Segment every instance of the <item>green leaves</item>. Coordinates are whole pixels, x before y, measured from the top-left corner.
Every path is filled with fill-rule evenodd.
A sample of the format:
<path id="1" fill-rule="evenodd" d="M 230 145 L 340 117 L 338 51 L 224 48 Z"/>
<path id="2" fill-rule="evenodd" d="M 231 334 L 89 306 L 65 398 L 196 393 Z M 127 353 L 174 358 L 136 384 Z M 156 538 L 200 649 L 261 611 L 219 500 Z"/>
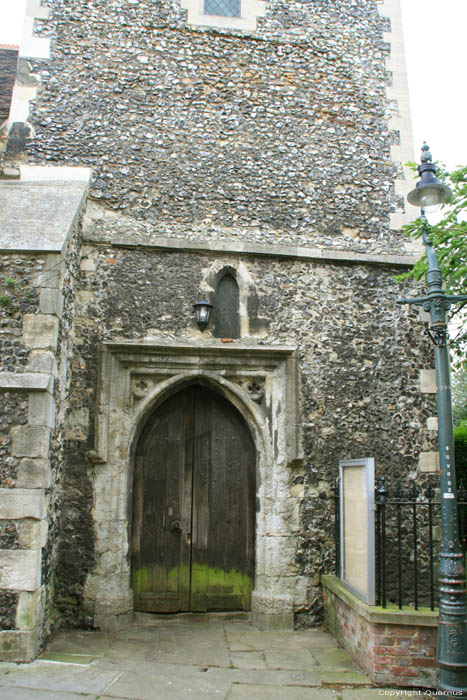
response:
<path id="1" fill-rule="evenodd" d="M 429 228 L 428 235 L 434 246 L 442 274 L 445 287 L 447 292 L 454 295 L 467 295 L 467 166 L 460 167 L 451 172 L 447 171 L 444 166 L 436 163 L 438 169 L 437 176 L 442 182 L 450 187 L 453 193 L 451 202 L 444 207 L 442 220 Z M 455 365 L 467 367 L 467 327 L 464 323 L 464 327 L 451 342 Z M 423 278 L 427 271 L 427 262 L 424 255 L 415 265 L 410 272 L 395 278 L 400 281 L 409 277 L 419 280 Z M 409 238 L 421 238 L 425 224 L 418 219 L 403 227 L 403 231 Z M 455 306 L 451 310 L 451 318 L 457 314 L 464 315 L 467 309 L 467 302 Z M 407 164 L 414 170 L 418 167 L 414 163 Z"/>

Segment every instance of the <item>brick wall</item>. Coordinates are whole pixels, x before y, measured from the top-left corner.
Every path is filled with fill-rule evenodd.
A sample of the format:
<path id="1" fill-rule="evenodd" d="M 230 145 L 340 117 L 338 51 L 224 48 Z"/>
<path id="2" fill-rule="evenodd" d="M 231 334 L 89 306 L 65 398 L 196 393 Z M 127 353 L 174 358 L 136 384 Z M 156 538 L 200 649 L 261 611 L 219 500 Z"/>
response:
<path id="1" fill-rule="evenodd" d="M 390 610 L 364 604 L 342 586 L 338 579 L 332 576 L 325 576 L 323 580 L 325 615 L 325 622 L 329 631 L 350 654 L 359 667 L 376 683 L 389 686 L 436 687 L 437 668 L 435 658 L 437 636 L 436 613 L 427 612 Z"/>

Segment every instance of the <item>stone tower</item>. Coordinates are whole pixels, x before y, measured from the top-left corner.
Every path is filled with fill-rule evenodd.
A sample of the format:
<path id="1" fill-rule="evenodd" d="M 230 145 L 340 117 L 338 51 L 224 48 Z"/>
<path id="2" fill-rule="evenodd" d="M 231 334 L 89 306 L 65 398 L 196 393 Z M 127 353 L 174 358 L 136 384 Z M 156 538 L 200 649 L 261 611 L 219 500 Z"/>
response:
<path id="1" fill-rule="evenodd" d="M 415 253 L 399 230 L 407 218 L 402 197 L 410 187 L 402 168 L 412 153 L 398 0 L 267 0 L 47 0 L 29 0 L 28 19 L 36 18 L 31 48 L 22 51 L 11 128 L 17 136 L 5 158 L 19 166 L 20 180 L 2 183 L 1 275 L 2 279 L 0 395 L 2 399 L 0 519 L 2 523 L 0 589 L 4 609 L 3 658 L 31 659 L 53 626 L 66 623 L 110 629 L 138 609 L 222 609 L 221 596 L 250 580 L 240 594 L 256 625 L 287 627 L 315 624 L 321 617 L 319 574 L 333 569 L 331 492 L 340 458 L 374 457 L 377 471 L 390 477 L 430 469 L 433 434 L 426 422 L 434 409 L 431 395 L 420 390 L 420 372 L 430 368 L 417 314 L 395 306 L 402 290 L 393 277 L 413 264 Z M 138 560 L 152 509 L 165 543 L 154 555 L 164 569 L 165 603 L 155 578 L 146 590 Z M 247 512 L 248 568 L 213 557 L 212 531 L 225 530 L 226 549 Z M 207 572 L 197 604 L 186 586 L 183 567 L 190 567 L 193 581 L 200 560 Z M 207 330 L 198 328 L 192 306 L 204 297 L 214 306 Z M 225 447 L 227 438 L 238 447 L 250 441 L 254 452 L 240 479 L 241 458 Z M 224 525 L 212 509 L 214 487 L 224 479 L 219 502 L 226 513 Z M 171 548 L 183 553 L 169 572 L 164 553 Z M 202 470 L 210 463 L 225 465 L 216 476 Z M 203 427 L 189 433 L 203 411 L 209 414 Z M 187 482 L 187 455 L 185 437 L 194 456 Z M 169 470 L 163 452 L 179 455 Z M 235 505 L 231 496 L 238 491 L 246 501 Z"/>

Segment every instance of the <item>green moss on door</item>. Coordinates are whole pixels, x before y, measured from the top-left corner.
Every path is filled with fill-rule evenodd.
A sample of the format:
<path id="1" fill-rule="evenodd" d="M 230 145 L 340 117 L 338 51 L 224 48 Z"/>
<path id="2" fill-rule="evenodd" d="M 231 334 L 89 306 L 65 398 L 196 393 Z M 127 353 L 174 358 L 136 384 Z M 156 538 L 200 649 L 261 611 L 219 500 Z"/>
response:
<path id="1" fill-rule="evenodd" d="M 159 612 L 222 610 L 249 610 L 252 589 L 254 583 L 251 577 L 235 569 L 227 571 L 201 564 L 194 564 L 191 569 L 191 581 L 189 566 L 177 566 L 168 571 L 163 566 L 143 567 L 132 572 L 131 583 L 135 596 L 135 610 Z"/>

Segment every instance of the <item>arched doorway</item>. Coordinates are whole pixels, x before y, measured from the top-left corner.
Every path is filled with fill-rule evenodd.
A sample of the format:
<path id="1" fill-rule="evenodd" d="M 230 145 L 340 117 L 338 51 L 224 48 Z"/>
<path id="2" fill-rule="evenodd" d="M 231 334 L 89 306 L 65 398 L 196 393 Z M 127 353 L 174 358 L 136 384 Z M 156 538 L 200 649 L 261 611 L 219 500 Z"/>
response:
<path id="1" fill-rule="evenodd" d="M 255 538 L 256 451 L 248 426 L 238 410 L 221 395 L 197 383 L 179 391 L 158 407 L 147 422 L 136 447 L 132 504 L 131 559 L 131 583 L 135 598 L 135 611 L 164 612 L 250 609 L 250 595 L 254 584 Z"/>

